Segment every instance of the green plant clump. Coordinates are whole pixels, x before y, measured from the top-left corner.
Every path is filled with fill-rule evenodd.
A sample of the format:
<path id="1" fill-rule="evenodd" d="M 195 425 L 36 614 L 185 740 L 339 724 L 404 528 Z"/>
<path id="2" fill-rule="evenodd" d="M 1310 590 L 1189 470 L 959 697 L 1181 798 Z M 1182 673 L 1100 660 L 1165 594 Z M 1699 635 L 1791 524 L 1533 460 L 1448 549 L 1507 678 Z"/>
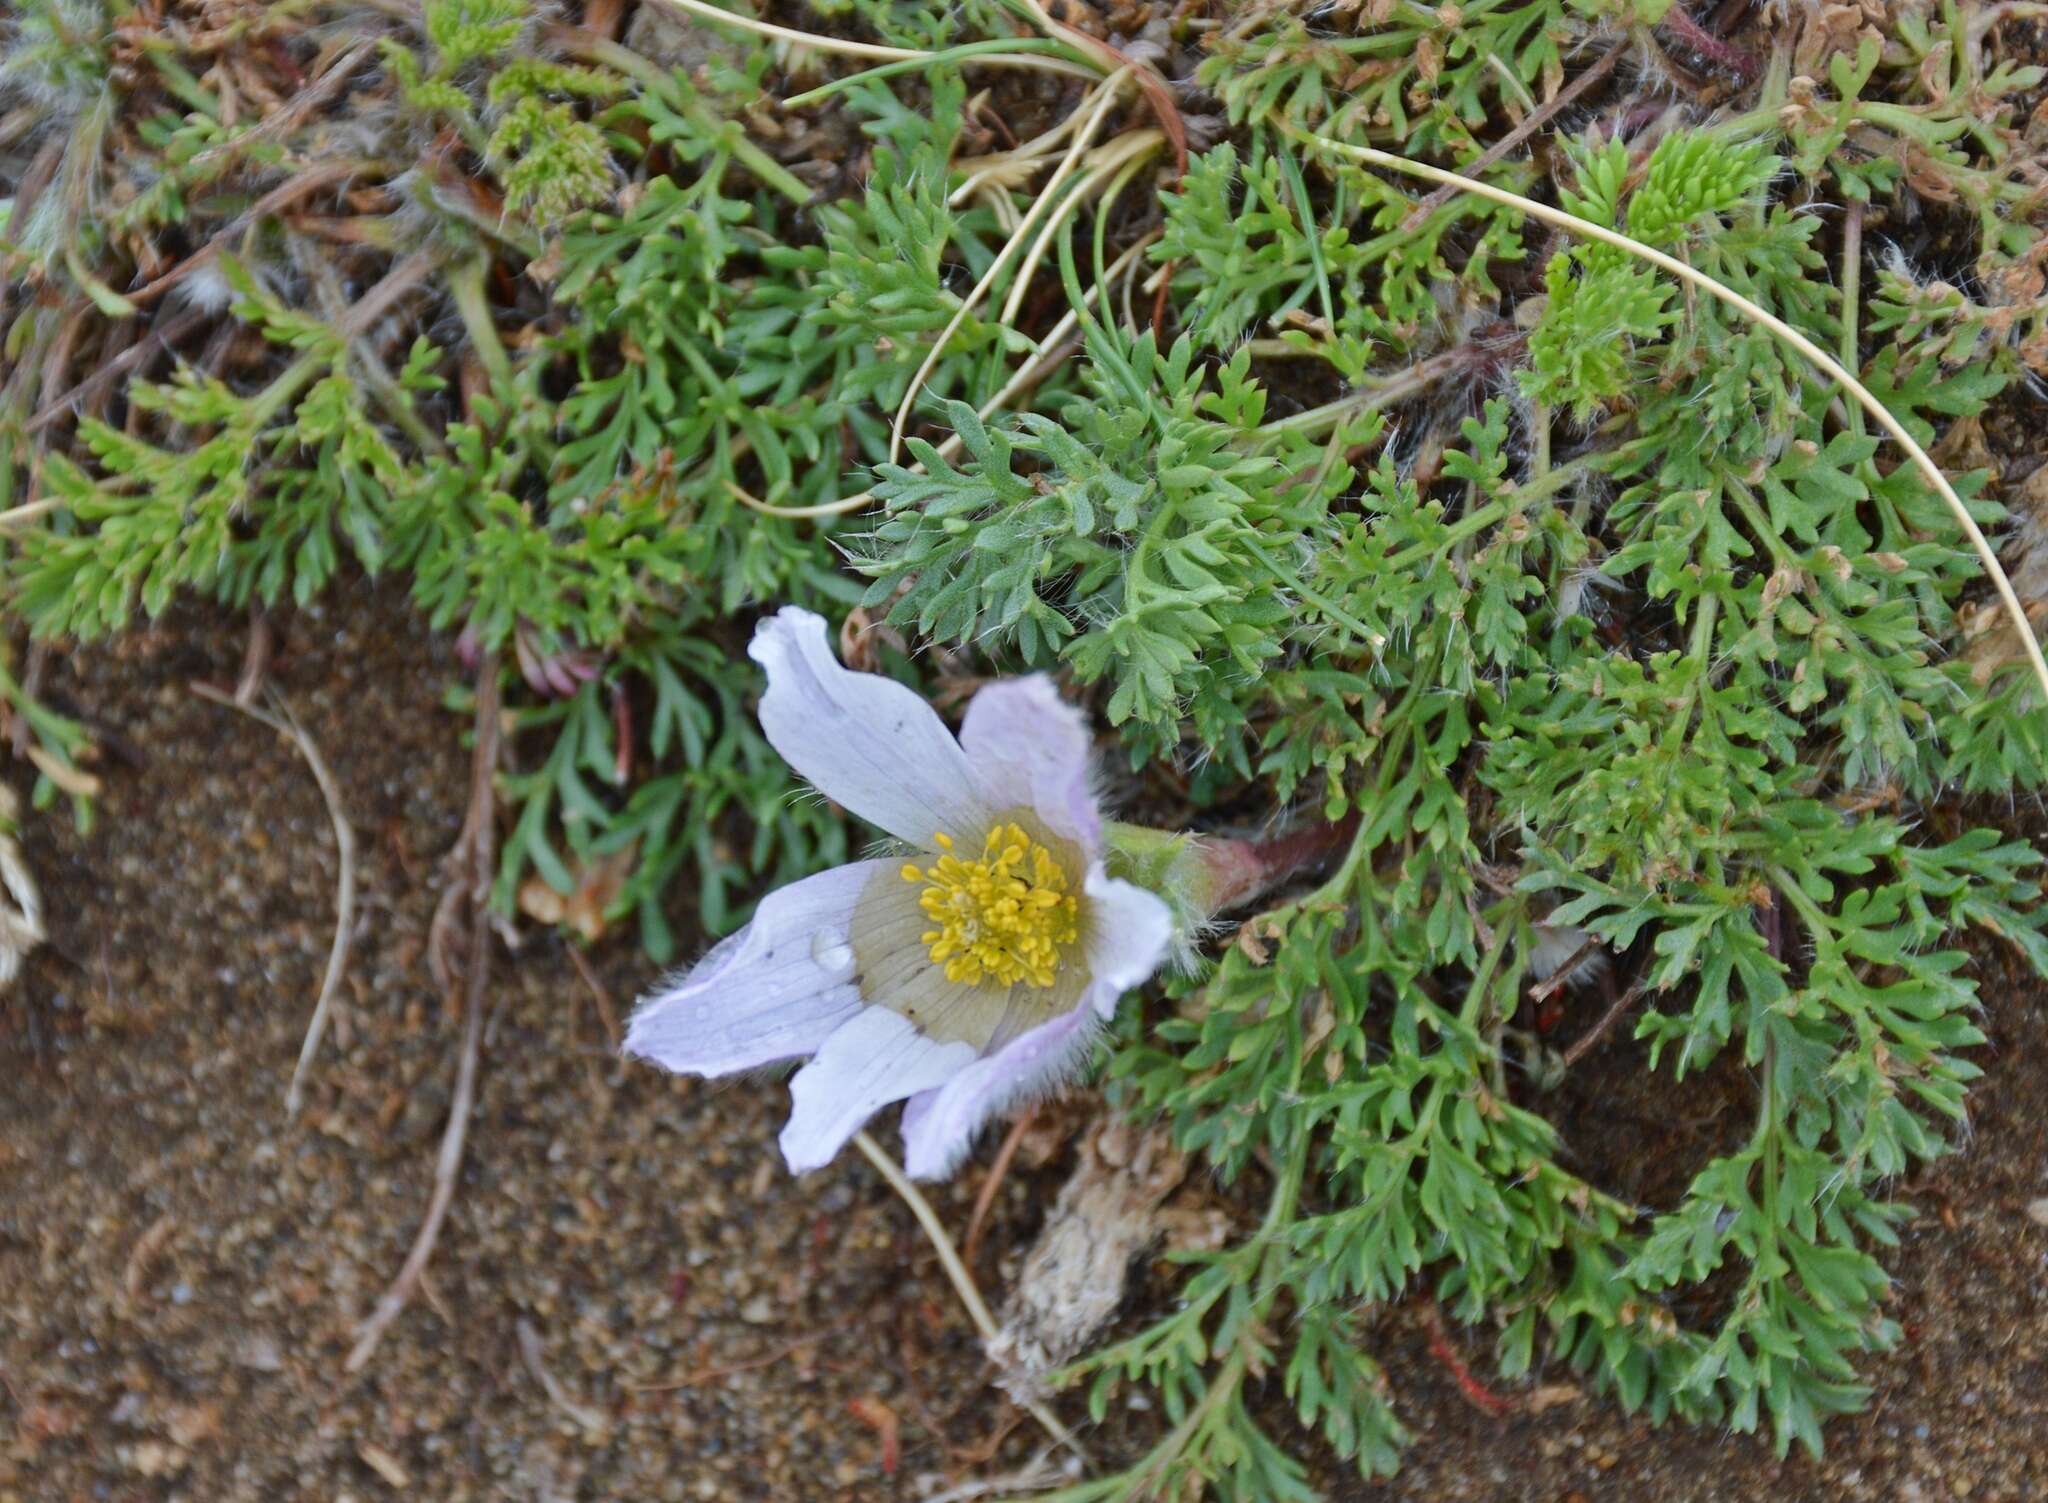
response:
<path id="1" fill-rule="evenodd" d="M 1152 1389 L 1166 1421 L 1146 1455 L 1066 1497 L 1310 1497 L 1304 1449 L 1270 1428 L 1283 1409 L 1366 1476 L 1399 1464 L 1402 1406 L 1361 1335 L 1373 1307 L 1431 1300 L 1491 1353 L 1500 1383 L 1567 1368 L 1632 1412 L 1729 1426 L 1814 1450 L 1900 1336 L 1881 1258 L 1909 1213 L 1890 1187 L 1951 1144 L 1983 1037 L 1965 935 L 2015 947 L 2048 974 L 2040 855 L 1946 801 L 2041 787 L 2048 715 L 1954 516 L 1835 386 L 1768 332 L 1614 246 L 1553 236 L 1506 204 L 1415 188 L 1340 151 L 1369 146 L 1476 174 L 1687 261 L 1831 349 L 1944 460 L 1981 526 L 2010 520 L 1982 433 L 2048 369 L 2040 141 L 2013 117 L 2042 71 L 1995 61 L 1954 8 L 1909 6 L 1849 37 L 1813 25 L 1695 50 L 1661 4 L 1246 6 L 1214 28 L 1160 13 L 1157 91 L 1030 7 L 819 4 L 814 25 L 922 53 L 880 66 L 714 26 L 688 56 L 540 22 L 523 0 L 429 0 L 417 22 L 343 0 L 247 10 L 245 45 L 312 70 L 375 68 L 348 124 L 237 108 L 178 33 L 146 36 L 120 4 L 40 0 L 7 25 L 0 88 L 43 102 L 64 133 L 0 136 L 7 369 L 0 405 L 7 610 L 39 639 L 103 637 L 194 593 L 238 609 L 308 602 L 348 569 L 400 577 L 426 617 L 504 673 L 514 733 L 499 908 L 535 879 L 563 893 L 615 869 L 606 917 L 633 917 L 652 957 L 736 926 L 767 887 L 842 859 L 857 836 L 798 790 L 752 724 L 751 618 L 792 601 L 847 619 L 867 663 L 915 684 L 1044 668 L 1092 704 L 1153 823 L 1341 822 L 1349 843 L 1161 997 L 1128 1002 L 1105 1052 L 1110 1094 L 1266 1207 L 1221 1250 L 1179 1253 L 1175 1298 L 1064 1373 L 1101 1416 L 1122 1386 Z M 1599 1127 L 1562 1106 L 1605 1005 L 1571 989 L 1560 1036 L 1529 994 L 1568 956 L 1605 973 L 1619 1024 L 1599 1045 L 1672 1100 L 1712 1071 L 1751 1082 L 1748 1110 L 1661 1203 L 1637 1204 L 1571 1150 Z M 84 391 L 77 378 L 169 312 L 219 334 Z M 0 691 L 61 774 L 86 754 L 80 734 L 1 674 Z M 1594 58 L 1621 46 L 1669 71 L 1611 70 L 1573 111 L 1545 109 Z"/>

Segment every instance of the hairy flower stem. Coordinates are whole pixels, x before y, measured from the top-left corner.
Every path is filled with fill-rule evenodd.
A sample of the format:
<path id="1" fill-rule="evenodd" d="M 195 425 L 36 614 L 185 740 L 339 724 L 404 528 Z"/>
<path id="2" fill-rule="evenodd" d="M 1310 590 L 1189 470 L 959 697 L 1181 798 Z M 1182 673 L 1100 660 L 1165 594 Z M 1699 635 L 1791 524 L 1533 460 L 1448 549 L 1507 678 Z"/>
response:
<path id="1" fill-rule="evenodd" d="M 1335 823 L 1310 822 L 1267 840 L 1205 840 L 1199 843 L 1209 885 L 1204 894 L 1208 911 L 1216 914 L 1250 903 L 1297 874 L 1321 866 L 1349 846 L 1360 824 L 1361 813 L 1356 810 Z"/>
<path id="2" fill-rule="evenodd" d="M 1421 393 L 1436 381 L 1475 361 L 1479 353 L 1476 346 L 1466 344 L 1444 351 L 1384 377 L 1376 377 L 1362 389 L 1329 403 L 1265 423 L 1257 430 L 1261 435 L 1294 432 L 1316 438 L 1348 421 Z"/>
<path id="3" fill-rule="evenodd" d="M 1205 837 L 1117 822 L 1106 825 L 1103 837 L 1109 874 L 1162 897 L 1172 914 L 1174 931 L 1181 944 L 1191 943 L 1220 914 L 1249 903 L 1298 874 L 1323 865 L 1354 847 L 1361 816 L 1355 811 L 1335 823 L 1310 821 L 1269 840 Z"/>
<path id="4" fill-rule="evenodd" d="M 465 328 L 492 383 L 509 385 L 512 374 L 511 362 L 496 329 L 484 285 L 489 264 L 487 256 L 480 255 L 453 268 L 449 275 L 450 291 Z"/>
<path id="5" fill-rule="evenodd" d="M 1754 82 L 1761 70 L 1761 64 L 1754 55 L 1710 33 L 1687 13 L 1681 5 L 1673 5 L 1659 23 L 1698 57 L 1732 75 L 1744 86 Z"/>

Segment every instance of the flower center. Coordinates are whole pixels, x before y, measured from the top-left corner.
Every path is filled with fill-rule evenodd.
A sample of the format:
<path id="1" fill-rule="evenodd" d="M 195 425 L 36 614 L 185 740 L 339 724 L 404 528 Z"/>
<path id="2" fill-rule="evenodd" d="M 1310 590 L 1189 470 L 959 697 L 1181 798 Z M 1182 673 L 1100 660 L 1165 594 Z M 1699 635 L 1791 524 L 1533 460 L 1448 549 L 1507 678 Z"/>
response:
<path id="1" fill-rule="evenodd" d="M 980 859 L 968 863 L 954 853 L 954 842 L 942 833 L 933 838 L 943 854 L 926 869 L 907 863 L 900 872 L 905 881 L 926 884 L 919 905 L 936 926 L 920 936 L 935 964 L 942 964 L 948 981 L 973 985 L 989 979 L 1006 986 L 1022 981 L 1040 989 L 1053 986 L 1063 948 L 1078 935 L 1077 900 L 1068 890 L 1068 877 L 1050 851 L 1013 822 L 990 830 Z"/>

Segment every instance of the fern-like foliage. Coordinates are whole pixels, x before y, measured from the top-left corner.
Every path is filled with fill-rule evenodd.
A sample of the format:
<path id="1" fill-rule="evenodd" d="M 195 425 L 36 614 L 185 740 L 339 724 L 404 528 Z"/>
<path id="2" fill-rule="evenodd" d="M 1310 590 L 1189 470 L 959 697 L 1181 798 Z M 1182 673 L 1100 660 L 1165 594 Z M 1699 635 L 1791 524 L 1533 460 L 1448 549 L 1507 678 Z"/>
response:
<path id="1" fill-rule="evenodd" d="M 1631 356 L 1636 346 L 1659 339 L 1678 320 L 1671 283 L 1645 263 L 1612 246 L 1596 242 L 1576 246 L 1553 257 L 1545 272 L 1544 316 L 1530 337 L 1530 372 L 1522 384 L 1532 399 L 1567 406 L 1581 421 L 1632 387 L 1636 374 Z M 1758 141 L 1727 141 L 1710 132 L 1680 132 L 1665 136 L 1643 165 L 1640 185 L 1626 193 L 1632 166 L 1628 148 L 1622 141 L 1568 143 L 1579 186 L 1562 194 L 1562 206 L 1577 216 L 1663 251 L 1679 246 L 1688 230 L 1752 203 L 1780 166 Z"/>
<path id="2" fill-rule="evenodd" d="M 1351 473 L 1316 444 L 1287 432 L 1270 439 L 1258 432 L 1265 401 L 1243 354 L 1215 371 L 1213 390 L 1185 335 L 1169 352 L 1099 325 L 1090 332 L 1090 366 L 1066 424 L 1031 414 L 1009 430 L 988 428 L 962 403 L 947 413 L 968 454 L 958 468 L 921 440 L 911 448 L 923 471 L 880 465 L 876 490 L 888 516 L 870 535 L 868 604 L 889 606 L 889 619 L 944 638 L 976 641 L 1035 665 L 1066 658 L 1084 682 L 1109 681 L 1108 715 L 1146 745 L 1171 747 L 1185 718 L 1213 743 L 1245 723 L 1244 703 L 1272 658 L 1289 611 L 1287 585 Z M 1016 471 L 1020 455 L 1034 462 L 1028 477 Z"/>
<path id="3" fill-rule="evenodd" d="M 1975 929 L 2048 968 L 2037 853 L 1929 812 L 1953 788 L 2010 796 L 2048 781 L 2048 724 L 1953 517 L 1846 404 L 1765 332 L 1612 247 L 1535 237 L 1510 206 L 1412 188 L 1323 144 L 1371 145 L 1473 172 L 1686 259 L 1831 348 L 1958 470 L 1957 488 L 1994 532 L 2014 499 L 1971 436 L 2048 368 L 2029 108 L 2041 77 L 1939 6 L 1894 8 L 1870 44 L 1815 26 L 1716 114 L 1635 108 L 1633 61 L 1525 139 L 1518 131 L 1585 67 L 1680 23 L 1666 0 L 1253 7 L 1219 25 L 1115 43 L 1215 95 L 1225 139 L 1107 201 L 1059 200 L 1034 287 L 1004 250 L 1051 161 L 996 160 L 1087 92 L 1084 81 L 945 57 L 851 81 L 806 125 L 761 96 L 845 59 L 726 43 L 683 71 L 597 37 L 544 27 L 526 0 L 430 0 L 414 14 L 341 8 L 380 39 L 360 84 L 398 121 L 325 187 L 292 177 L 333 157 L 328 136 L 229 108 L 179 31 L 128 48 L 97 4 L 36 0 L 8 28 L 4 119 L 59 119 L 49 194 L 6 218 L 0 481 L 12 617 L 38 635 L 103 636 L 191 591 L 232 603 L 309 601 L 347 569 L 398 575 L 429 622 L 509 666 L 501 911 L 596 883 L 662 959 L 858 843 L 829 805 L 804 799 L 753 724 L 749 618 L 784 601 L 866 616 L 874 665 L 916 684 L 932 662 L 1062 672 L 1147 791 L 1187 825 L 1321 816 L 1349 842 L 1163 996 L 1127 1002 L 1107 1042 L 1110 1092 L 1267 1210 L 1231 1244 L 1186 1256 L 1180 1286 L 1067 1375 L 1098 1413 L 1144 1384 L 1169 1420 L 1132 1468 L 1078 1481 L 1067 1497 L 1306 1498 L 1301 1445 L 1260 1417 L 1267 1391 L 1364 1477 L 1399 1464 L 1404 1399 L 1368 1349 L 1369 1307 L 1426 1297 L 1493 1351 L 1503 1384 L 1566 1368 L 1625 1407 L 1818 1447 L 1827 1418 L 1859 1406 L 1899 1328 L 1882 1261 L 1903 1217 L 1890 1186 L 1949 1147 L 1982 1036 L 1963 936 Z M 1605 1047 L 1677 1100 L 1710 1068 L 1752 1081 L 1752 1108 L 1656 1207 L 1599 1181 L 1560 1083 L 1573 1067 L 1532 991 L 1557 944 L 1599 951 L 1629 1004 Z M 214 331 L 96 405 L 41 384 L 147 317 L 166 263 L 210 248 L 227 283 Z M 980 0 L 813 0 L 828 27 L 923 51 L 1017 37 L 1016 17 Z M 0 698 L 38 759 L 38 802 L 90 785 L 78 726 L 37 703 L 0 655 Z M 1907 219 L 1944 228 L 1940 266 L 1882 248 Z M 1153 128 L 1152 95 L 1101 115 L 1104 134 Z M 1832 218 L 1846 201 L 1870 217 L 1862 263 Z M 891 418 L 928 364 L 900 451 Z M 1603 1026 L 1567 995 L 1563 1038 Z M 283 5 L 238 32 L 268 51 Z M 1158 237 L 1111 278 L 1106 256 Z"/>

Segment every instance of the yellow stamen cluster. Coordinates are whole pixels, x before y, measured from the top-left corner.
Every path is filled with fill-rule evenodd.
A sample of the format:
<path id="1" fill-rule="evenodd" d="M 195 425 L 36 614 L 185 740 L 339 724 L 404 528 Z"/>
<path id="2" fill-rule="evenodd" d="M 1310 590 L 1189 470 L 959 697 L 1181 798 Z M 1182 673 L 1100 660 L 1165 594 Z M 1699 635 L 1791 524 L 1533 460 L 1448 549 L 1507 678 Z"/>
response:
<path id="1" fill-rule="evenodd" d="M 1050 851 L 1013 822 L 990 830 L 980 860 L 963 862 L 954 852 L 954 842 L 942 833 L 933 838 L 943 854 L 928 869 L 907 863 L 900 872 L 905 881 L 926 884 L 919 905 L 936 926 L 921 936 L 933 962 L 944 966 L 948 981 L 975 985 L 987 978 L 1005 986 L 1022 981 L 1040 988 L 1053 986 L 1063 948 L 1077 937 L 1077 899 L 1068 892 L 1068 877 Z"/>

